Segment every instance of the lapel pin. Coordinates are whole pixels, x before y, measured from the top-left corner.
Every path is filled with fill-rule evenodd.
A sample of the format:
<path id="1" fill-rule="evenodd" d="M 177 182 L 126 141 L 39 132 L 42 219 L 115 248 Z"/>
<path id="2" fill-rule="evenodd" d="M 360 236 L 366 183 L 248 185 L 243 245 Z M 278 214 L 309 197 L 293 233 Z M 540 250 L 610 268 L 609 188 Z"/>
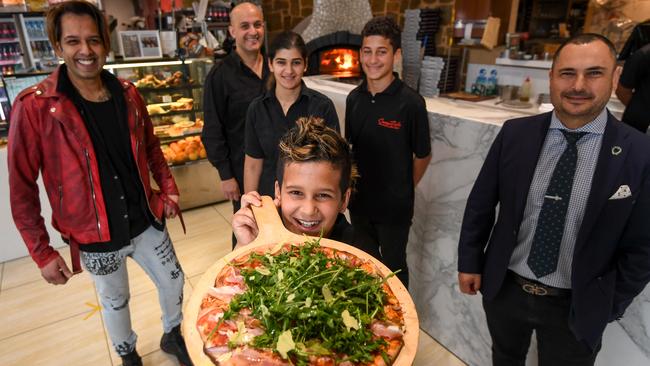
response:
<path id="1" fill-rule="evenodd" d="M 622 151 L 622 148 L 618 146 L 613 146 L 611 151 L 614 156 L 615 156 L 619 155 Z"/>

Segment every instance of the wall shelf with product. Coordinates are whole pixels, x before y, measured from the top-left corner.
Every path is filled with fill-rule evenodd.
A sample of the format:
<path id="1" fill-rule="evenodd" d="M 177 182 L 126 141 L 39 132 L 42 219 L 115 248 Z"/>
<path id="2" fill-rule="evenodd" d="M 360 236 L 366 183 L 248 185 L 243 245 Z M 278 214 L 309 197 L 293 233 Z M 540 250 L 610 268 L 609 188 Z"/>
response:
<path id="1" fill-rule="evenodd" d="M 154 128 L 154 133 L 160 140 L 162 150 L 181 192 L 181 209 L 187 209 L 224 200 L 220 187 L 217 171 L 208 161 L 200 137 L 203 125 L 202 99 L 203 89 L 203 82 L 214 62 L 210 59 L 189 59 L 184 61 L 161 61 L 109 64 L 104 67 L 119 77 L 133 82 L 144 99 Z"/>
<path id="2" fill-rule="evenodd" d="M 26 67 L 23 57 L 22 46 L 19 29 L 14 18 L 10 15 L 5 15 L 0 18 L 0 70 L 3 75 L 11 75 L 21 71 Z"/>
<path id="3" fill-rule="evenodd" d="M 566 37 L 561 28 L 566 26 L 566 32 L 570 35 L 582 33 L 588 8 L 589 0 L 520 0 L 517 16 L 517 32 L 529 32 L 529 39 L 561 39 Z"/>
<path id="4" fill-rule="evenodd" d="M 173 12 L 167 13 L 161 13 L 156 20 L 156 24 L 161 31 L 175 31 L 178 42 L 178 46 L 183 49 L 184 53 L 187 57 L 201 57 L 214 56 L 218 58 L 224 57 L 230 51 L 230 47 L 227 42 L 230 17 L 231 4 L 226 2 L 217 0 L 208 2 L 205 15 L 203 21 L 197 21 L 197 15 L 193 8 L 188 8 L 178 9 Z M 203 36 L 208 33 L 212 34 L 209 38 Z M 206 42 L 200 41 L 203 37 Z"/>

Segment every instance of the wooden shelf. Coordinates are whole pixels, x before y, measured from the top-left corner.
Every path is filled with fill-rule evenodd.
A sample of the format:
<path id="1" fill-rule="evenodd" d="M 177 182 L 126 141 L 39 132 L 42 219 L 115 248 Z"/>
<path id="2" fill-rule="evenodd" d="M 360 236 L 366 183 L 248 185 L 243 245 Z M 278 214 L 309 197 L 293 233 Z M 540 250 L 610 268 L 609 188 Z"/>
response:
<path id="1" fill-rule="evenodd" d="M 185 85 L 178 86 L 159 88 L 141 87 L 137 87 L 138 91 L 144 93 L 162 92 L 169 91 L 174 91 L 192 89 L 199 89 L 203 87 L 203 85 L 197 84 L 187 84 Z"/>
<path id="2" fill-rule="evenodd" d="M 158 117 L 162 118 L 166 116 L 172 116 L 186 114 L 190 114 L 200 112 L 202 112 L 202 110 L 195 109 L 191 109 L 189 110 L 175 110 L 160 114 L 150 114 L 150 118 Z"/>

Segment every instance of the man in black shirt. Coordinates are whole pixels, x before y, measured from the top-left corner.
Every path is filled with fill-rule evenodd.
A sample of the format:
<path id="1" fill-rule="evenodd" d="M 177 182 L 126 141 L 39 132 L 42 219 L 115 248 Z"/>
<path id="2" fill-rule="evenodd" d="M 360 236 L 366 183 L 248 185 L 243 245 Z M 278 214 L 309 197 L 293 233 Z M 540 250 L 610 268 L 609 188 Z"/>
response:
<path id="1" fill-rule="evenodd" d="M 239 201 L 243 186 L 244 144 L 244 132 L 246 112 L 251 101 L 264 92 L 264 86 L 269 73 L 267 62 L 260 51 L 264 40 L 264 22 L 261 9 L 252 3 L 245 2 L 236 6 L 231 13 L 231 24 L 228 29 L 235 40 L 236 50 L 225 58 L 221 64 L 215 65 L 206 78 L 203 103 L 205 123 L 202 134 L 202 139 L 209 161 L 217 168 L 222 182 L 221 187 L 226 199 L 233 201 L 233 213 L 239 209 Z"/>
<path id="2" fill-rule="evenodd" d="M 65 62 L 41 83 L 22 92 L 16 100 L 10 133 L 9 163 L 12 212 L 16 225 L 47 282 L 54 284 L 65 284 L 72 275 L 66 263 L 51 246 L 41 217 L 37 178 L 41 174 L 52 208 L 52 223 L 70 246 L 73 272 L 78 272 L 82 263 L 93 279 L 101 306 L 103 319 L 116 352 L 125 366 L 142 366 L 142 361 L 136 350 L 137 337 L 132 328 L 129 306 L 130 297 L 126 259 L 131 256 L 148 274 L 158 289 L 164 334 L 160 342 L 161 349 L 176 356 L 182 365 L 192 365 L 180 332 L 184 276 L 163 221 L 178 214 L 178 189 L 162 154 L 143 100 L 133 84 L 118 79 L 103 68 L 110 45 L 104 16 L 97 7 L 85 1 L 68 1 L 52 7 L 47 14 L 48 36 L 58 56 Z M 150 175 L 154 178 L 160 191 L 151 188 Z"/>
<path id="3" fill-rule="evenodd" d="M 377 17 L 367 23 L 362 32 L 363 38 L 360 59 L 366 77 L 362 84 L 348 95 L 346 103 L 345 132 L 359 168 L 360 179 L 349 206 L 352 226 L 365 231 L 379 243 L 382 261 L 393 271 L 399 270 L 398 276 L 408 288 L 408 270 L 406 262 L 406 246 L 413 213 L 414 188 L 422 177 L 431 158 L 431 151 L 428 118 L 423 98 L 405 84 L 392 72 L 394 59 L 400 52 L 400 30 L 393 20 L 387 17 Z"/>
<path id="4" fill-rule="evenodd" d="M 617 96 L 626 107 L 621 121 L 625 122 L 645 134 L 650 124 L 650 113 L 648 113 L 648 107 L 650 104 L 650 43 L 639 49 L 626 60 L 623 69 L 616 92 Z"/>

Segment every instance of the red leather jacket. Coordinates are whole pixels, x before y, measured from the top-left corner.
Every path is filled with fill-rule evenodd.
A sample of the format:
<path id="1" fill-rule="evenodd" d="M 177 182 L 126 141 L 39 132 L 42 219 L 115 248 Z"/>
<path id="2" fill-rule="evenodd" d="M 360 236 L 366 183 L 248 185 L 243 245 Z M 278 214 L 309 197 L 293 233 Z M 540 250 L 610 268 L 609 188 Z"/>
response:
<path id="1" fill-rule="evenodd" d="M 40 171 L 52 210 L 52 226 L 73 243 L 73 251 L 77 244 L 104 242 L 110 240 L 110 234 L 95 152 L 84 122 L 73 102 L 65 95 L 57 92 L 58 69 L 38 85 L 22 91 L 17 97 L 12 109 L 8 148 L 10 200 L 13 219 L 33 259 L 41 268 L 60 255 L 49 244 L 49 237 L 44 225 L 36 180 Z M 178 189 L 161 151 L 158 138 L 154 136 L 152 124 L 142 98 L 131 83 L 121 80 L 128 111 L 128 121 L 132 151 L 151 211 L 156 219 L 162 220 L 164 209 L 163 195 L 178 194 Z M 150 171 L 161 192 L 151 189 Z M 73 268 L 75 260 L 73 253 Z"/>

